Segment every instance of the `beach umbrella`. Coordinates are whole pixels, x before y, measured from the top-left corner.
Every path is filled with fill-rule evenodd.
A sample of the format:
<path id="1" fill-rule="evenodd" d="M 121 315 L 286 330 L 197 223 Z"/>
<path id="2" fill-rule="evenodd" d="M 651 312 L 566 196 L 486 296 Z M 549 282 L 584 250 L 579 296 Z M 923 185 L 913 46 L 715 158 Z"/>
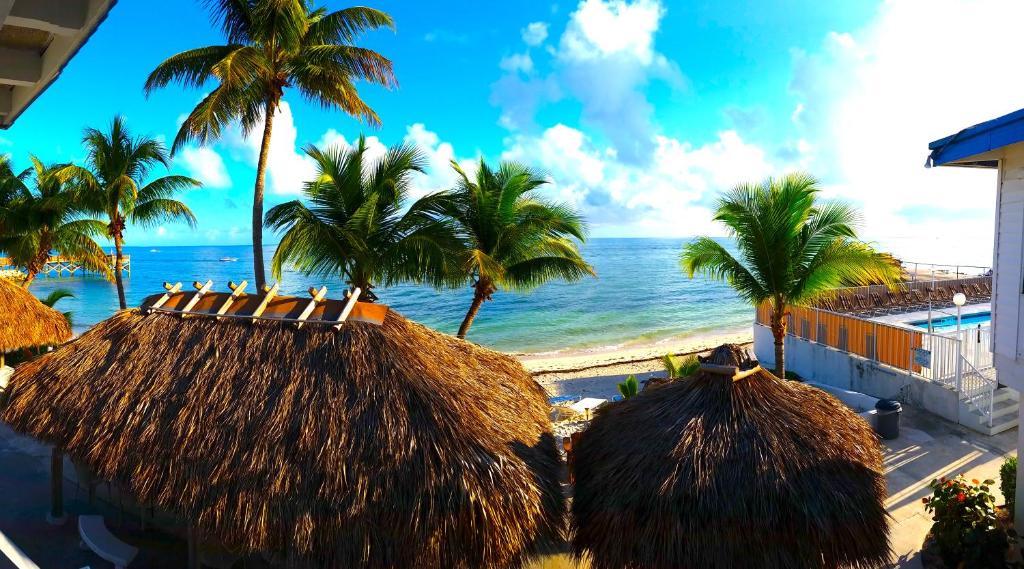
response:
<path id="1" fill-rule="evenodd" d="M 636 397 L 602 407 L 575 446 L 575 494 L 572 507 L 573 550 L 576 555 L 590 559 L 593 569 L 722 569 L 738 567 L 795 568 L 882 567 L 889 558 L 888 521 L 884 505 L 886 490 L 880 445 L 870 425 L 834 397 L 798 382 L 781 380 L 755 364 L 739 346 L 724 345 L 711 352 L 695 375 L 642 393 Z"/>
<path id="2" fill-rule="evenodd" d="M 276 287 L 253 295 L 211 293 L 208 283 L 195 292 L 172 292 L 145 300 L 142 308 L 119 312 L 57 350 L 19 368 L 12 381 L 13 397 L 1 418 L 15 429 L 59 446 L 102 479 L 112 480 L 142 502 L 175 513 L 200 536 L 241 554 L 260 553 L 287 567 L 438 568 L 516 567 L 562 538 L 564 504 L 559 482 L 560 462 L 551 429 L 545 392 L 514 358 L 429 329 L 379 305 L 325 299 L 323 289 L 310 298 L 275 297 Z"/>
<path id="3" fill-rule="evenodd" d="M 72 331 L 67 319 L 62 313 L 45 305 L 26 289 L 7 279 L 0 277 L 0 367 L 2 367 L 5 353 L 31 347 L 57 345 L 71 339 Z"/>

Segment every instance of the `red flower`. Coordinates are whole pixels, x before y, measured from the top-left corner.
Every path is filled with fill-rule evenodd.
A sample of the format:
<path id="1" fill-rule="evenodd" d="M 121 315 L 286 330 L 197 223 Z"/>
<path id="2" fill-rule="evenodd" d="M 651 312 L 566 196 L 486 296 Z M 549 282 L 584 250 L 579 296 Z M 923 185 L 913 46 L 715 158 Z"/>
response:
<path id="1" fill-rule="evenodd" d="M 961 492 L 957 494 L 957 501 L 960 502 L 964 502 L 966 498 L 965 494 L 962 492 Z"/>

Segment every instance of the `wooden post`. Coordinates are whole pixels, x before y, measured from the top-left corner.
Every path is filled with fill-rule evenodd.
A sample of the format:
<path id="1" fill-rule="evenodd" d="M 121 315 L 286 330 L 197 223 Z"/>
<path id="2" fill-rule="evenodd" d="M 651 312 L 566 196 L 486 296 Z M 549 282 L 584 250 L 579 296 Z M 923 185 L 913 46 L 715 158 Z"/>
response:
<path id="1" fill-rule="evenodd" d="M 51 451 L 51 509 L 47 516 L 47 521 L 52 525 L 62 525 L 66 522 L 67 517 L 64 511 L 63 494 L 63 453 L 58 447 L 54 446 Z"/>
<path id="2" fill-rule="evenodd" d="M 188 569 L 200 569 L 199 557 L 198 550 L 199 546 L 198 539 L 198 533 L 193 524 L 189 522 L 187 533 L 188 548 L 187 546 L 188 556 L 187 565 Z"/>

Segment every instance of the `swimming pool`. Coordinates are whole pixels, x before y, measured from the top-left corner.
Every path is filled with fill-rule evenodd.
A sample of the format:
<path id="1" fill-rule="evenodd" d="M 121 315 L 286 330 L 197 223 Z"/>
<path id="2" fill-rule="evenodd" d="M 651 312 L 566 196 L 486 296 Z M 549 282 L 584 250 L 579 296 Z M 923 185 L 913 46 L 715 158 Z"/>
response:
<path id="1" fill-rule="evenodd" d="M 985 326 L 989 325 L 991 320 L 991 312 L 979 312 L 961 316 L 961 325 L 963 328 L 976 326 L 980 325 Z M 933 317 L 932 322 L 933 329 L 937 331 L 942 331 L 955 330 L 957 325 L 957 319 L 955 315 L 950 316 L 943 316 Z M 928 329 L 928 320 L 919 320 L 906 323 L 908 324 L 923 329 Z"/>

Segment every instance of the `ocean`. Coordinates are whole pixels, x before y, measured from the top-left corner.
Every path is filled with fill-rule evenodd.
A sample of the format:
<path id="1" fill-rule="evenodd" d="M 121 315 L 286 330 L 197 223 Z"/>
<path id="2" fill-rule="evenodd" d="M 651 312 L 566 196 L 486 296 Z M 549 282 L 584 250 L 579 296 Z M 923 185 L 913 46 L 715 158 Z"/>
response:
<path id="1" fill-rule="evenodd" d="M 495 349 L 515 353 L 556 353 L 566 351 L 601 351 L 677 340 L 713 333 L 734 333 L 749 328 L 754 311 L 725 284 L 685 276 L 678 265 L 678 256 L 685 239 L 606 239 L 590 239 L 583 247 L 583 255 L 595 268 L 599 276 L 575 283 L 552 282 L 524 295 L 499 290 L 491 301 L 484 304 L 469 333 L 470 340 Z M 128 305 L 137 307 L 146 296 L 163 291 L 162 282 L 179 282 L 189 291 L 193 281 L 213 280 L 215 291 L 227 290 L 227 282 L 248 279 L 252 288 L 251 246 L 224 246 L 125 247 L 131 258 L 131 275 L 124 275 Z M 438 291 L 426 286 L 403 285 L 375 290 L 381 302 L 411 319 L 447 333 L 455 333 L 471 301 L 471 288 Z M 72 312 L 76 334 L 111 316 L 118 309 L 115 285 L 97 276 L 60 277 L 38 278 L 30 290 L 40 298 L 56 288 L 67 288 L 76 296 L 60 301 L 58 309 Z M 330 296 L 340 296 L 345 285 L 339 278 L 323 279 L 289 271 L 282 275 L 281 294 L 305 295 L 308 287 L 326 285 Z M 270 260 L 274 246 L 269 246 L 265 257 Z"/>

